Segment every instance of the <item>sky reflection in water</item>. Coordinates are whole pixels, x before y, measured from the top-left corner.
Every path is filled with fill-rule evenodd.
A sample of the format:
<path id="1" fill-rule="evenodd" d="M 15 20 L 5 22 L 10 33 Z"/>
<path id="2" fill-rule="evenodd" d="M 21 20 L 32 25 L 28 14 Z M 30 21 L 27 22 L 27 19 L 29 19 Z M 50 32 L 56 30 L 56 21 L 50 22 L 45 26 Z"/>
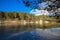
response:
<path id="1" fill-rule="evenodd" d="M 21 33 L 11 34 L 5 33 L 1 38 L 1 36 L 0 34 L 0 39 L 3 40 L 60 40 L 60 28 L 53 28 L 49 29 L 44 29 L 46 30 L 40 29 L 35 29 L 29 32 Z M 2 37 L 3 37 L 3 38 L 2 39 Z"/>

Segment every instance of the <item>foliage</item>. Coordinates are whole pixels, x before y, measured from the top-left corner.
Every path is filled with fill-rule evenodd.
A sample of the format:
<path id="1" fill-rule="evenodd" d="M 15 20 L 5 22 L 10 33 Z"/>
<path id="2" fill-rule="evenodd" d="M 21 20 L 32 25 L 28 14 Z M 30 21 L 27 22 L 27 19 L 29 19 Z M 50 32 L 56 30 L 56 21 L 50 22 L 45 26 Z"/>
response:
<path id="1" fill-rule="evenodd" d="M 0 20 L 4 20 L 10 19 L 13 20 L 17 18 L 18 20 L 22 20 L 31 21 L 39 21 L 40 19 L 45 20 L 51 20 L 56 19 L 56 16 L 48 16 L 44 15 L 36 16 L 33 14 L 31 14 L 23 12 L 0 12 L 0 16 L 1 14 L 0 18 L 2 18 Z M 60 15 L 59 18 L 57 19 L 60 19 Z"/>

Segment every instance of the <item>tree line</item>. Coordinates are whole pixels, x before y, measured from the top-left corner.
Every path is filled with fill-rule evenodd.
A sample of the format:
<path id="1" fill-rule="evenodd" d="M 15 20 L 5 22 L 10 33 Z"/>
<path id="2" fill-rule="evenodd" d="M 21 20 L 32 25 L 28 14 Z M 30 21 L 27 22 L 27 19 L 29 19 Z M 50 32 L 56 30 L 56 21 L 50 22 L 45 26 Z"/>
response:
<path id="1" fill-rule="evenodd" d="M 6 20 L 10 19 L 13 20 L 17 18 L 19 20 L 32 20 L 32 16 L 34 16 L 34 14 L 31 14 L 23 12 L 0 12 L 0 20 Z"/>
<path id="2" fill-rule="evenodd" d="M 39 21 L 41 19 L 47 20 L 48 19 L 49 20 L 49 19 L 52 19 L 55 18 L 55 19 L 57 18 L 60 19 L 60 17 L 59 16 L 57 16 L 58 14 L 56 14 L 55 16 L 46 16 L 46 15 L 35 16 L 34 14 L 30 14 L 25 12 L 0 12 L 0 20 L 8 20 L 8 19 L 15 20 L 15 19 L 18 19 L 18 20 L 26 20 L 26 21 Z M 58 17 L 59 17 L 59 18 Z"/>

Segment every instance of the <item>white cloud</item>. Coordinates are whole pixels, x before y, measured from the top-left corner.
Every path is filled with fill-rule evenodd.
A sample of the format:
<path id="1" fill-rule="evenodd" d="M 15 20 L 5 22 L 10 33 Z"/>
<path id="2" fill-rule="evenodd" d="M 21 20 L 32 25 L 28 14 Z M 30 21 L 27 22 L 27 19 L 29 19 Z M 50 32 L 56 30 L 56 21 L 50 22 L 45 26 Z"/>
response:
<path id="1" fill-rule="evenodd" d="M 51 5 L 51 2 L 49 1 L 45 1 L 47 2 L 43 2 L 38 4 L 40 8 L 40 9 L 44 9 L 45 8 L 49 6 L 47 5 Z"/>
<path id="2" fill-rule="evenodd" d="M 37 15 L 35 16 L 44 15 L 49 15 L 49 12 L 47 10 L 43 10 L 33 9 L 29 12 L 31 13 Z"/>

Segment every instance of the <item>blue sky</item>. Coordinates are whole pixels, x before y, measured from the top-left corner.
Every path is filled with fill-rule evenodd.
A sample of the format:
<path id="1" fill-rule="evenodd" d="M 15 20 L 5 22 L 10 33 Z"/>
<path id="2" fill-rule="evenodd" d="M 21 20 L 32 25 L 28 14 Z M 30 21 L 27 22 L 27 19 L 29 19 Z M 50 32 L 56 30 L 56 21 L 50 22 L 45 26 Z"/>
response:
<path id="1" fill-rule="evenodd" d="M 24 5 L 21 1 L 22 0 L 20 0 L 20 4 L 17 0 L 0 0 L 0 11 L 9 12 L 14 12 L 12 11 L 21 12 L 30 12 L 31 9 L 25 6 Z"/>
<path id="2" fill-rule="evenodd" d="M 33 10 L 35 9 L 31 9 L 31 6 L 30 8 L 25 6 L 22 2 L 22 0 L 19 1 L 21 2 L 19 2 L 16 0 L 0 0 L 0 11 L 9 12 L 15 12 L 13 11 L 18 12 L 26 12 L 30 13 L 31 10 Z M 43 2 L 39 4 L 36 4 L 39 5 L 40 8 L 44 8 L 48 6 L 49 5 L 45 2 Z M 32 6 L 35 5 L 34 8 L 36 5 L 34 4 L 32 4 Z M 33 0 L 32 2 L 34 3 Z M 31 1 L 32 0 L 30 0 L 30 1 Z"/>

